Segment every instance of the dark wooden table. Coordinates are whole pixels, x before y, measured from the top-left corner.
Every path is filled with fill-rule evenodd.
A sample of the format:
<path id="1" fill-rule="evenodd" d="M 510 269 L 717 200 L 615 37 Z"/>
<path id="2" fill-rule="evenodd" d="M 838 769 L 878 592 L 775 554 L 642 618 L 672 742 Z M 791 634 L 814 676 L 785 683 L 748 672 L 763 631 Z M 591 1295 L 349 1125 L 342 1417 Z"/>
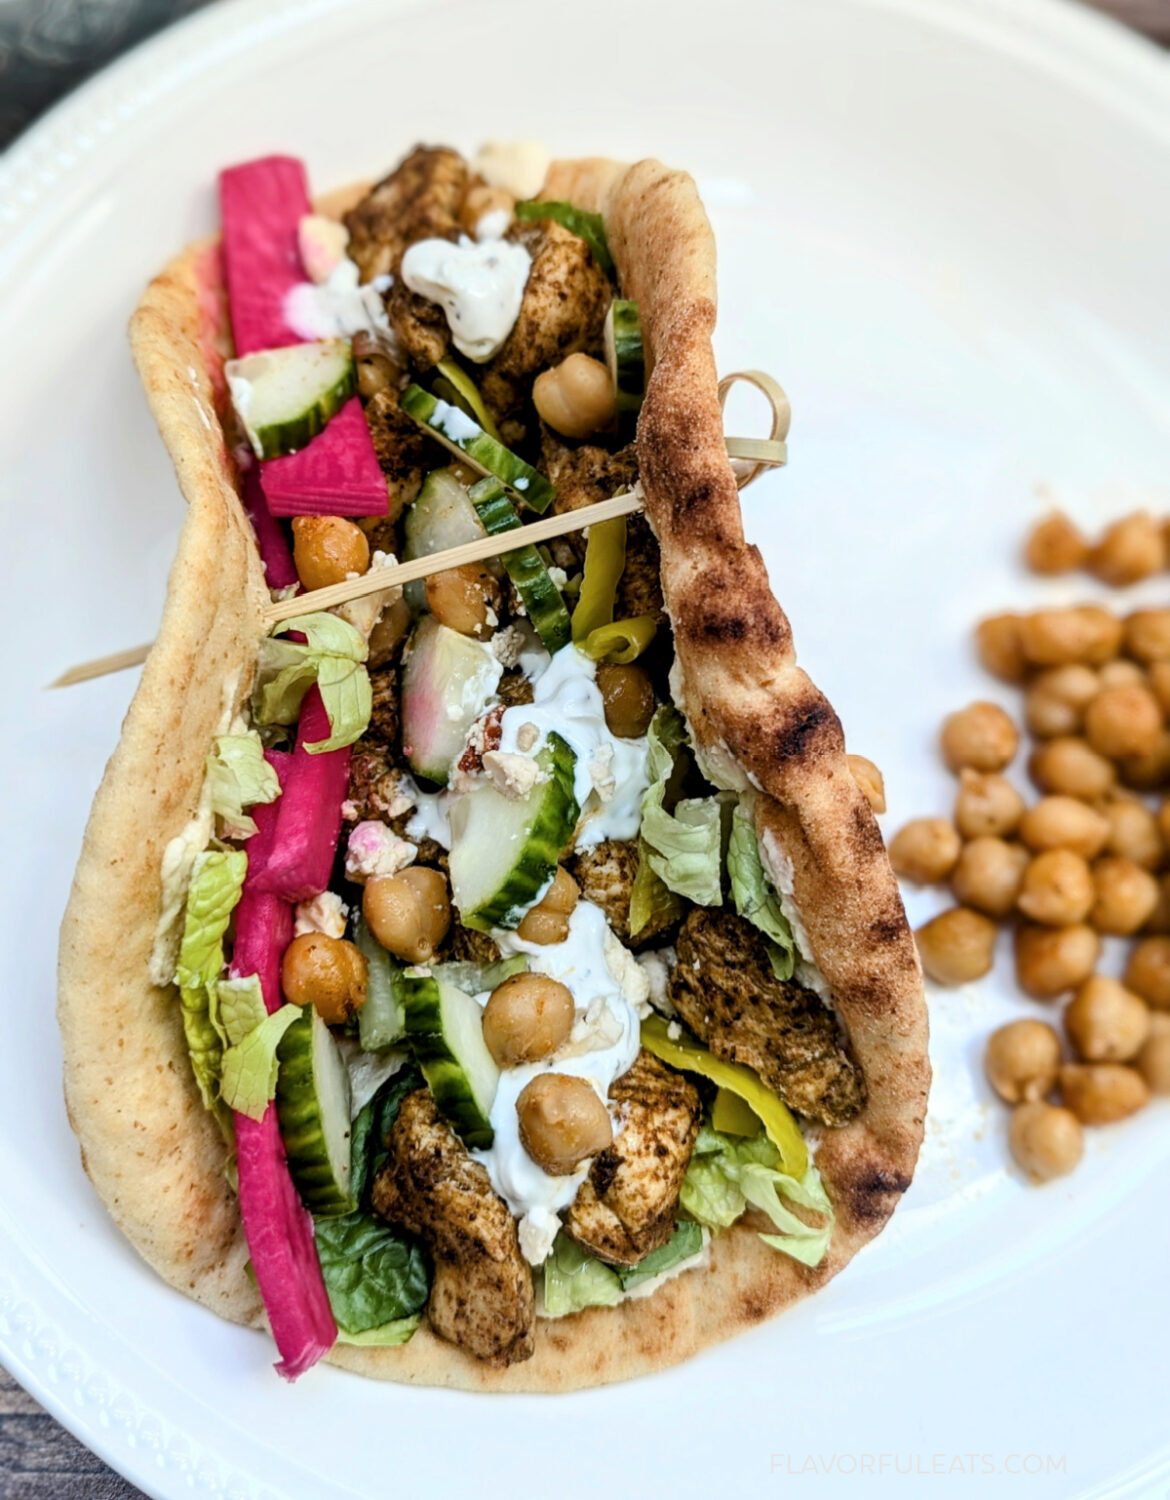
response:
<path id="1" fill-rule="evenodd" d="M 7 15 L 0 11 L 0 148 L 16 135 L 38 112 L 120 52 L 170 20 L 197 8 L 207 0 L 127 0 L 119 18 L 117 6 L 86 7 L 85 0 L 67 0 L 50 7 L 37 0 L 13 6 L 10 1 Z M 0 1367 L 0 1500 L 144 1500 L 141 1493 L 116 1475 L 50 1417 Z M 1089 0 L 1093 4 L 1165 44 L 1170 44 L 1170 0 Z M 78 17 L 70 45 L 51 50 L 36 39 L 34 17 L 54 12 L 58 20 L 71 4 Z M 86 11 L 105 15 L 102 30 L 86 40 Z M 21 31 L 21 10 L 27 13 L 28 25 Z"/>

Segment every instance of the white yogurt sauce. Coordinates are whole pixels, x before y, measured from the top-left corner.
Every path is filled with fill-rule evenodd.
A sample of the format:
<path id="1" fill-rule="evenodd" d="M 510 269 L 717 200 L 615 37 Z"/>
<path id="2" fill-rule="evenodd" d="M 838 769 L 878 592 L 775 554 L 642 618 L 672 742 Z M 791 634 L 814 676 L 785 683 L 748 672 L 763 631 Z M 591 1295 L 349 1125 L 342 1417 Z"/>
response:
<path id="1" fill-rule="evenodd" d="M 646 737 L 625 740 L 612 735 L 606 726 L 602 696 L 595 682 L 596 664 L 575 646 L 565 646 L 534 681 L 534 702 L 507 709 L 502 717 L 500 750 L 509 753 L 518 751 L 517 735 L 525 724 L 536 724 L 540 738 L 524 752 L 536 755 L 551 730 L 557 732 L 575 752 L 574 789 L 583 814 L 576 841 L 577 849 L 590 848 L 607 839 L 628 840 L 636 836 L 640 828 L 642 798 L 649 784 Z"/>
<path id="2" fill-rule="evenodd" d="M 463 235 L 457 243 L 438 238 L 420 241 L 408 247 L 401 264 L 402 279 L 412 291 L 442 306 L 457 350 L 476 363 L 486 362 L 502 347 L 518 317 L 532 261 L 524 246 L 494 237 L 477 242 Z"/>
<path id="3" fill-rule="evenodd" d="M 406 832 L 412 838 L 419 840 L 426 838 L 432 839 L 445 849 L 450 850 L 452 839 L 448 811 L 449 794 L 445 791 L 430 793 L 415 789 L 414 796 L 416 808 L 406 825 Z"/>
<path id="4" fill-rule="evenodd" d="M 318 284 L 308 281 L 293 285 L 285 295 L 282 309 L 284 320 L 299 337 L 308 341 L 337 337 L 349 338 L 358 333 L 370 333 L 389 346 L 393 346 L 394 338 L 382 298 L 392 279 L 383 275 L 366 284 L 359 284 L 360 271 L 353 261 L 343 256 L 323 283 Z"/>
<path id="5" fill-rule="evenodd" d="M 611 1084 L 632 1066 L 641 1044 L 636 1006 L 606 962 L 606 937 L 612 937 L 601 908 L 581 899 L 570 918 L 568 938 L 558 945 L 539 945 L 522 940 L 513 932 L 497 930 L 492 934 L 504 955 L 527 954 L 532 970 L 559 980 L 572 992 L 576 1018 L 568 1042 L 549 1059 L 502 1071 L 490 1118 L 496 1136 L 490 1149 L 471 1153 L 486 1167 L 494 1188 L 518 1219 L 522 1252 L 531 1265 L 544 1262 L 560 1225 L 557 1213 L 570 1205 L 588 1173 L 590 1162 L 569 1176 L 550 1176 L 531 1159 L 520 1142 L 516 1100 L 529 1081 L 543 1072 L 559 1072 L 588 1080 L 606 1103 Z M 612 1113 L 616 1137 L 623 1121 Z M 487 993 L 476 998 L 486 1005 Z"/>

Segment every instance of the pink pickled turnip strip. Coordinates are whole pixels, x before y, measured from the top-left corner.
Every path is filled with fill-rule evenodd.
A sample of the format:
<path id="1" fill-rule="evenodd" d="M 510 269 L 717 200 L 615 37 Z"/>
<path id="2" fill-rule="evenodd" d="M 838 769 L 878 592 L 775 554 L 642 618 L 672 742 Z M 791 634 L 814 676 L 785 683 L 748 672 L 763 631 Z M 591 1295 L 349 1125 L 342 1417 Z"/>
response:
<path id="1" fill-rule="evenodd" d="M 336 1343 L 337 1331 L 314 1242 L 312 1219 L 300 1200 L 291 1179 L 274 1103 L 259 1122 L 240 1114 L 234 1115 L 241 1216 L 255 1277 L 281 1361 L 275 1367 L 290 1382 L 311 1368 Z"/>
<path id="2" fill-rule="evenodd" d="M 303 341 L 285 318 L 285 300 L 292 287 L 306 280 L 299 252 L 299 222 L 311 210 L 303 164 L 294 158 L 271 156 L 227 169 L 219 176 L 224 258 L 232 330 L 238 355 Z M 359 399 L 354 396 L 303 451 L 261 464 L 260 475 L 271 516 L 284 517 L 312 514 L 383 515 L 388 512 L 387 490 Z"/>
<path id="3" fill-rule="evenodd" d="M 302 703 L 296 746 L 279 801 L 273 847 L 264 864 L 256 867 L 252 889 L 291 901 L 309 900 L 327 888 L 339 839 L 342 821 L 342 806 L 347 792 L 351 747 L 310 755 L 304 745 L 329 739 L 331 730 L 318 687 L 312 686 Z"/>
<path id="4" fill-rule="evenodd" d="M 299 588 L 299 580 L 287 539 L 279 522 L 273 515 L 265 496 L 257 466 L 254 464 L 243 473 L 243 504 L 255 533 L 262 562 L 265 568 L 266 580 L 270 589 L 282 589 L 292 586 Z"/>
<path id="5" fill-rule="evenodd" d="M 355 396 L 331 419 L 323 431 L 299 452 L 264 462 L 260 467 L 263 486 L 272 516 L 324 515 L 361 516 L 387 514 L 388 508 L 386 481 L 379 465 L 360 400 Z"/>

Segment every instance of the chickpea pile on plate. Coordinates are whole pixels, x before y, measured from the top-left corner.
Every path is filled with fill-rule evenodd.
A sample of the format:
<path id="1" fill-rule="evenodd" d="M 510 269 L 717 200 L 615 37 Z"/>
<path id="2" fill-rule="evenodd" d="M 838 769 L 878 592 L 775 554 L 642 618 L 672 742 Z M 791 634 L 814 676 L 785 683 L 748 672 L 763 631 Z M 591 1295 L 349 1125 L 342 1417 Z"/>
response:
<path id="1" fill-rule="evenodd" d="M 980 700 L 948 716 L 941 729 L 940 752 L 959 782 L 952 816 L 919 818 L 905 825 L 890 842 L 890 858 L 899 876 L 920 884 L 949 884 L 958 904 L 928 922 L 916 934 L 924 969 L 938 983 L 956 986 L 990 971 L 1000 923 L 1013 925 L 1016 978 L 1026 996 L 1051 1003 L 1071 995 L 1063 1011 L 1064 1035 L 1045 1021 L 1023 1018 L 999 1028 L 989 1040 L 985 1066 L 992 1087 L 1013 1109 L 1008 1139 L 1016 1161 L 1036 1181 L 1070 1172 L 1083 1155 L 1083 1127 L 1121 1120 L 1141 1109 L 1153 1094 L 1170 1094 L 1170 795 L 1170 609 L 1140 609 L 1123 617 L 1093 604 L 991 616 L 975 628 L 978 658 L 993 675 L 1023 690 L 1022 722 L 1033 741 L 1026 767 L 1037 794 L 1030 803 L 1004 774 L 1021 749 L 1021 728 L 1001 706 Z M 1025 560 L 1034 571 L 1051 574 L 1084 567 L 1111 585 L 1131 584 L 1168 566 L 1167 528 L 1144 512 L 1121 519 L 1091 547 L 1069 519 L 1056 511 L 1039 522 L 1025 543 Z M 1121 980 L 1098 973 L 1103 937 L 1132 939 Z"/>

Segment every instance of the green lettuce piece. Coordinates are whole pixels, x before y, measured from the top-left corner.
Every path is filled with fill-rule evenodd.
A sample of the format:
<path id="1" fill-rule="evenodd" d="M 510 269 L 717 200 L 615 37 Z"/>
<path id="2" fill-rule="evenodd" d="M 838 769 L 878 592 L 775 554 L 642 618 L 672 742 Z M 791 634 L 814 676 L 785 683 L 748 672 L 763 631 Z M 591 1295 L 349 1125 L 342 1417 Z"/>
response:
<path id="1" fill-rule="evenodd" d="M 628 1291 L 640 1284 L 659 1276 L 683 1262 L 697 1256 L 703 1248 L 702 1227 L 696 1222 L 689 1220 L 679 1220 L 670 1240 L 648 1255 L 634 1266 L 615 1268 L 624 1291 Z"/>
<path id="2" fill-rule="evenodd" d="M 369 653 L 366 640 L 356 628 L 338 616 L 325 612 L 317 612 L 278 623 L 273 634 L 261 643 L 253 701 L 253 715 L 259 723 L 294 724 L 305 694 L 315 681 L 320 691 L 332 732 L 328 739 L 305 745 L 308 753 L 321 753 L 354 743 L 367 728 L 372 710 L 372 694 L 365 662 Z M 306 635 L 304 644 L 278 638 L 293 630 Z"/>
<path id="3" fill-rule="evenodd" d="M 287 1004 L 266 1017 L 223 1052 L 219 1095 L 230 1108 L 259 1121 L 275 1095 L 279 1067 L 277 1047 L 288 1028 L 304 1012 L 300 1006 Z"/>
<path id="4" fill-rule="evenodd" d="M 225 1046 L 233 1046 L 241 1043 L 250 1032 L 262 1024 L 268 1013 L 264 1002 L 259 976 L 255 974 L 237 978 L 220 979 L 214 987 L 210 1016 Z"/>
<path id="5" fill-rule="evenodd" d="M 429 1293 L 430 1278 L 427 1262 L 420 1246 L 371 1214 L 359 1211 L 340 1218 L 316 1220 L 316 1247 L 332 1310 L 340 1330 L 352 1338 L 362 1337 L 365 1342 L 404 1342 L 414 1328 L 400 1330 L 402 1337 L 386 1337 L 387 1326 L 409 1320 L 422 1311 Z"/>
<path id="6" fill-rule="evenodd" d="M 548 1257 L 543 1264 L 543 1296 L 545 1311 L 551 1317 L 564 1316 L 594 1305 L 612 1306 L 619 1302 L 624 1294 L 621 1280 L 616 1272 L 595 1257 L 591 1256 L 566 1234 L 559 1233 Z"/>
<path id="7" fill-rule="evenodd" d="M 349 1332 L 338 1326 L 338 1343 L 367 1347 L 397 1346 L 407 1343 L 421 1323 L 422 1313 L 417 1313 L 411 1316 L 395 1320 L 364 1332 Z"/>
<path id="8" fill-rule="evenodd" d="M 759 929 L 769 941 L 768 953 L 775 976 L 781 980 L 790 979 L 795 969 L 796 947 L 791 927 L 781 908 L 778 895 L 767 876 L 761 861 L 758 838 L 749 813 L 741 806 L 737 806 L 732 817 L 727 859 L 733 900 L 740 915 Z"/>
<path id="9" fill-rule="evenodd" d="M 663 926 L 681 916 L 683 909 L 681 900 L 665 883 L 652 866 L 645 841 L 640 838 L 639 843 L 637 868 L 631 888 L 629 924 L 631 936 L 635 937 L 656 916 L 661 917 Z"/>
<path id="10" fill-rule="evenodd" d="M 649 866 L 670 890 L 702 906 L 721 906 L 721 806 L 716 796 L 677 800 L 671 812 L 665 809 L 668 787 L 676 769 L 676 762 L 688 739 L 682 715 L 670 704 L 657 709 L 648 731 L 649 786 L 643 797 L 641 812 L 641 837 Z"/>
<path id="11" fill-rule="evenodd" d="M 219 1117 L 222 1128 L 230 1123 L 218 1100 L 224 1040 L 214 1003 L 216 984 L 224 963 L 223 938 L 240 895 L 247 866 L 247 854 L 240 850 L 207 850 L 195 857 L 187 895 L 175 981 L 179 985 L 182 1022 L 193 1072 L 204 1106 Z"/>
<path id="12" fill-rule="evenodd" d="M 568 202 L 528 200 L 516 203 L 514 213 L 517 220 L 553 220 L 585 241 L 599 266 L 608 278 L 616 278 L 616 268 L 609 245 L 602 214 L 579 210 Z"/>
<path id="13" fill-rule="evenodd" d="M 221 1125 L 226 1117 L 219 1100 L 219 1086 L 223 1048 L 223 1041 L 211 1019 L 209 999 L 211 991 L 202 985 L 191 988 L 180 988 L 181 1017 L 192 1070 L 204 1107 L 221 1119 Z"/>
<path id="14" fill-rule="evenodd" d="M 351 1191 L 359 1203 L 368 1206 L 374 1179 L 387 1157 L 386 1138 L 395 1119 L 402 1100 L 407 1094 L 423 1086 L 423 1078 L 417 1067 L 409 1065 L 394 1074 L 359 1112 L 353 1122 L 351 1130 Z"/>
<path id="15" fill-rule="evenodd" d="M 727 1229 L 749 1206 L 766 1213 L 779 1233 L 759 1235 L 763 1242 L 809 1267 L 819 1265 L 827 1249 L 835 1221 L 832 1206 L 816 1167 L 811 1163 L 799 1181 L 778 1171 L 779 1153 L 763 1132 L 749 1141 L 723 1135 L 705 1125 L 700 1131 L 680 1195 L 680 1204 L 694 1219 L 712 1229 Z M 827 1222 L 821 1227 L 810 1226 L 787 1207 L 784 1200 L 823 1215 Z"/>
<path id="16" fill-rule="evenodd" d="M 230 734 L 217 737 L 206 761 L 205 790 L 212 812 L 219 816 L 229 828 L 231 837 L 247 837 L 256 832 L 256 823 L 244 810 L 258 803 L 272 803 L 280 794 L 280 785 L 276 772 L 264 758 L 263 746 L 257 731 L 250 730 L 242 734 Z"/>

